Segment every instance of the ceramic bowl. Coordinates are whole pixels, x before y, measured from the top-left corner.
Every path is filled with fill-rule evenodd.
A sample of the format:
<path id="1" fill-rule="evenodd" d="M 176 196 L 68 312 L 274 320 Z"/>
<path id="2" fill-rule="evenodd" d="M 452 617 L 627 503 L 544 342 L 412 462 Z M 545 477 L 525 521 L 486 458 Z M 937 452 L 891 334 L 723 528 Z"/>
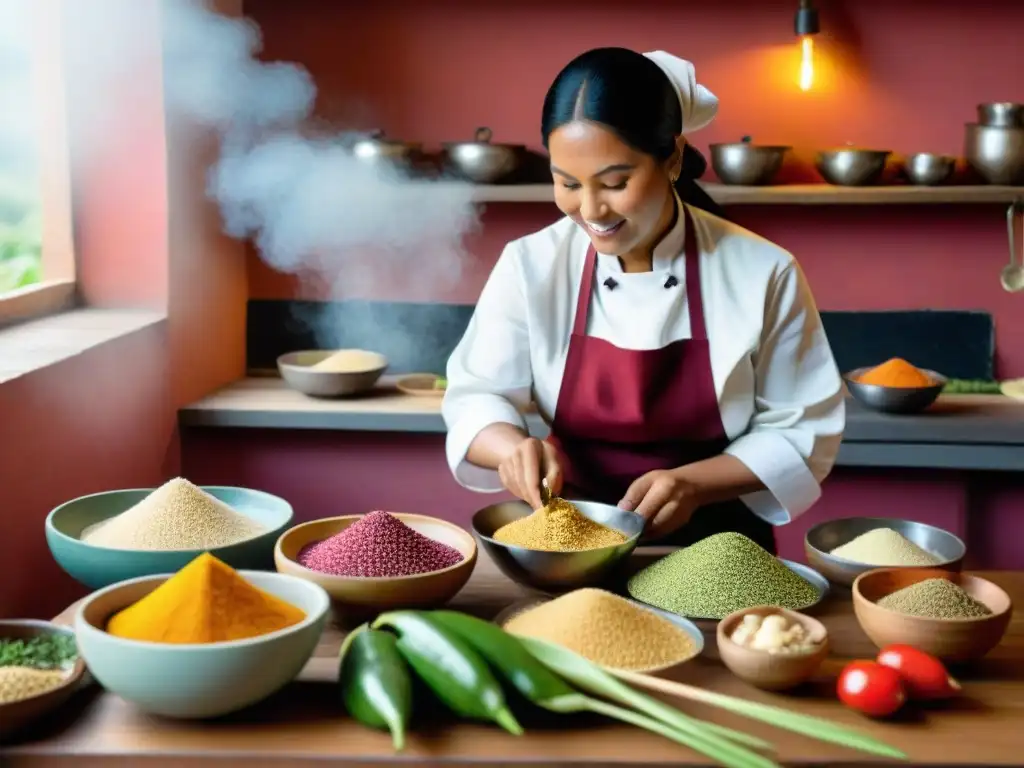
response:
<path id="1" fill-rule="evenodd" d="M 849 586 L 862 573 L 882 567 L 878 565 L 861 563 L 832 555 L 831 551 L 876 528 L 887 528 L 892 529 L 931 554 L 939 558 L 939 562 L 926 568 L 939 568 L 952 571 L 959 571 L 966 552 L 966 546 L 963 541 L 953 534 L 937 527 L 915 521 L 886 518 L 862 517 L 849 517 L 823 522 L 810 529 L 805 536 L 805 552 L 809 564 L 832 582 Z M 899 566 L 914 568 L 921 566 Z"/>
<path id="2" fill-rule="evenodd" d="M 167 580 L 171 575 L 149 576 L 122 582 L 95 592 L 83 601 L 75 615 L 75 629 L 81 654 L 95 679 L 105 688 L 148 713 L 172 718 L 195 719 L 213 718 L 237 711 L 268 697 L 295 678 L 310 659 L 320 639 L 330 607 L 329 597 L 319 585 L 287 575 L 260 571 L 238 571 L 250 584 L 302 609 L 307 617 L 296 625 L 258 637 L 207 644 L 169 644 L 123 639 L 103 630 L 111 616 L 143 598 Z"/>
<path id="3" fill-rule="evenodd" d="M 529 505 L 520 501 L 504 502 L 492 505 L 477 512 L 472 519 L 473 532 L 501 571 L 509 578 L 518 584 L 547 593 L 556 593 L 599 584 L 607 578 L 626 560 L 636 547 L 645 525 L 642 516 L 607 505 L 574 500 L 569 500 L 584 515 L 601 524 L 619 531 L 627 537 L 625 543 L 591 550 L 572 552 L 553 552 L 532 550 L 495 541 L 493 534 L 504 525 L 534 512 Z"/>
<path id="4" fill-rule="evenodd" d="M 64 672 L 66 676 L 62 683 L 57 687 L 26 699 L 0 705 L 0 740 L 6 739 L 62 705 L 88 681 L 88 675 L 84 661 L 80 658 Z M 75 636 L 72 629 L 44 621 L 28 620 L 0 620 L 0 639 L 17 640 L 28 640 L 39 636 L 58 635 Z"/>
<path id="5" fill-rule="evenodd" d="M 773 606 L 759 606 L 741 610 L 730 614 L 720 621 L 717 628 L 717 645 L 722 661 L 733 674 L 756 687 L 766 690 L 783 690 L 795 687 L 813 677 L 828 655 L 829 645 L 827 630 L 821 622 L 804 614 Z M 748 648 L 733 641 L 730 637 L 748 613 L 761 616 L 782 615 L 792 623 L 800 623 L 815 643 L 813 647 L 805 651 L 789 653 L 770 653 L 764 650 Z"/>
<path id="6" fill-rule="evenodd" d="M 132 578 L 177 572 L 205 550 L 150 551 L 106 548 L 83 542 L 80 537 L 86 528 L 124 512 L 149 495 L 155 489 L 131 489 L 104 492 L 81 497 L 65 503 L 51 511 L 45 522 L 45 534 L 51 553 L 58 564 L 72 577 L 91 589 L 97 589 Z M 291 505 L 283 499 L 261 491 L 227 486 L 202 486 L 203 490 L 222 501 L 236 511 L 251 518 L 264 526 L 267 530 L 258 536 L 229 546 L 214 548 L 210 552 L 235 569 L 268 569 L 272 567 L 274 542 L 291 523 L 294 514 Z"/>
<path id="7" fill-rule="evenodd" d="M 388 360 L 384 355 L 366 350 L 349 350 L 366 355 L 369 361 L 367 369 L 347 372 L 336 372 L 315 370 L 312 366 L 343 350 L 318 350 L 316 351 L 300 351 L 281 355 L 277 360 L 277 367 L 282 378 L 288 386 L 308 396 L 326 398 L 350 396 L 364 393 L 372 389 L 388 366 Z"/>
<path id="8" fill-rule="evenodd" d="M 443 520 L 418 514 L 392 513 L 399 520 L 424 536 L 451 546 L 463 554 L 463 561 L 440 571 L 397 577 L 349 577 L 324 574 L 299 565 L 298 555 L 305 546 L 334 536 L 361 519 L 362 515 L 334 517 L 303 523 L 285 532 L 276 543 L 274 558 L 278 571 L 317 584 L 327 592 L 336 606 L 355 615 L 403 608 L 424 609 L 442 606 L 454 597 L 468 582 L 477 561 L 477 546 L 471 535 L 456 525 Z"/>
<path id="9" fill-rule="evenodd" d="M 858 378 L 871 369 L 866 367 L 853 370 L 843 376 L 848 390 L 857 401 L 868 409 L 884 413 L 903 414 L 917 413 L 927 408 L 937 400 L 948 380 L 938 372 L 922 369 L 936 384 L 924 387 L 889 387 L 860 383 Z"/>
<path id="10" fill-rule="evenodd" d="M 627 670 L 634 672 L 653 675 L 657 675 L 672 672 L 697 657 L 703 652 L 705 645 L 705 639 L 702 631 L 695 623 L 683 617 L 628 598 L 624 598 L 640 609 L 652 612 L 660 616 L 680 629 L 689 636 L 693 643 L 693 650 L 689 655 L 671 664 L 643 669 Z M 549 597 L 535 597 L 515 603 L 503 610 L 495 617 L 494 622 L 503 628 L 511 619 L 520 614 L 537 607 L 553 599 Z"/>
<path id="11" fill-rule="evenodd" d="M 965 662 L 983 657 L 999 644 L 1007 630 L 1012 614 L 1012 603 L 1007 593 L 995 584 L 980 577 L 938 569 L 877 569 L 860 575 L 853 584 L 853 600 L 855 616 L 864 633 L 880 648 L 890 644 L 909 644 L 948 662 Z M 877 605 L 877 601 L 889 594 L 932 577 L 951 580 L 992 611 L 992 615 L 982 618 L 954 619 L 937 619 L 906 615 Z"/>

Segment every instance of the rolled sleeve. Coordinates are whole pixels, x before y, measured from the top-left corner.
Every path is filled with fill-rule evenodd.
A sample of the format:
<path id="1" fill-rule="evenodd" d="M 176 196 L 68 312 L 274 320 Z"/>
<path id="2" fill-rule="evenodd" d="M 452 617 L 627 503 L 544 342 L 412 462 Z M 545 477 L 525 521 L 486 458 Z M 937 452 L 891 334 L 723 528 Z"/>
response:
<path id="1" fill-rule="evenodd" d="M 475 465 L 466 459 L 470 446 L 483 429 L 494 424 L 508 423 L 526 431 L 527 426 L 523 414 L 531 398 L 533 380 L 525 300 L 514 243 L 502 253 L 483 290 L 466 332 L 448 361 L 447 372 L 448 385 L 442 404 L 442 414 L 447 427 L 446 456 L 449 467 L 456 481 L 468 489 L 480 492 L 500 492 L 502 486 L 496 470 Z"/>
<path id="2" fill-rule="evenodd" d="M 755 513 L 774 525 L 789 523 L 808 510 L 821 497 L 821 484 L 834 466 L 845 425 L 845 406 L 841 379 L 810 291 L 798 266 L 794 261 L 779 272 L 768 302 L 765 331 L 754 359 L 755 385 L 755 412 L 747 432 L 736 439 L 725 452 L 741 460 L 764 484 L 766 490 L 743 496 L 742 501 Z"/>

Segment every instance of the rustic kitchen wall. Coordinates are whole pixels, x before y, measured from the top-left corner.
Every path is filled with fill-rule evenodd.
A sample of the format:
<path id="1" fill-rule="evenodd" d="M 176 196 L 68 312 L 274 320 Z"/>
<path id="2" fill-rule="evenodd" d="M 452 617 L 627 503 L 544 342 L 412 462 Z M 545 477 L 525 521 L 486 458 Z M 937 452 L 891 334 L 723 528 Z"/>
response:
<path id="1" fill-rule="evenodd" d="M 628 3 L 594 0 L 497 2 L 382 0 L 372 3 L 324 3 L 317 0 L 245 0 L 245 12 L 259 23 L 265 36 L 265 58 L 299 61 L 311 71 L 319 88 L 318 115 L 357 128 L 380 127 L 396 138 L 437 142 L 470 138 L 478 125 L 492 126 L 495 141 L 539 145 L 539 110 L 546 87 L 557 70 L 580 50 L 601 45 L 621 45 L 643 50 L 662 48 L 694 60 L 700 79 L 722 99 L 719 121 L 695 137 L 698 147 L 751 135 L 758 141 L 793 144 L 798 161 L 808 160 L 814 150 L 847 142 L 899 152 L 932 151 L 960 154 L 964 123 L 972 120 L 977 102 L 1024 99 L 1024 48 L 1018 42 L 1024 7 L 1010 0 L 970 6 L 951 0 L 868 0 L 823 2 L 816 88 L 805 94 L 796 86 L 798 51 L 791 31 L 796 0 L 666 3 L 649 0 Z M 737 207 L 729 213 L 738 221 L 795 252 L 806 270 L 821 308 L 831 310 L 954 308 L 987 310 L 996 320 L 999 375 L 1024 376 L 1024 324 L 1011 322 L 1023 305 L 999 287 L 998 271 L 1008 255 L 1002 206 L 878 206 L 864 207 Z M 384 258 L 360 263 L 361 279 L 340 297 L 473 303 L 503 243 L 554 220 L 550 204 L 491 204 L 469 246 L 473 256 L 455 284 L 418 280 L 415 271 L 397 275 Z M 294 281 L 269 269 L 249 253 L 250 298 L 296 298 L 299 294 Z M 788 179 L 815 180 L 805 162 L 786 170 Z"/>

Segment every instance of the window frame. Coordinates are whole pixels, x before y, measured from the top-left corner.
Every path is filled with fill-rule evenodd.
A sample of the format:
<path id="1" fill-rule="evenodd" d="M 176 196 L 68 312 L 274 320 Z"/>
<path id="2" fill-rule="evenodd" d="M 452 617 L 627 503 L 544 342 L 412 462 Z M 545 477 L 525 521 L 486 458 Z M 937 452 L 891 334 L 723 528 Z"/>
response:
<path id="1" fill-rule="evenodd" d="M 41 281 L 0 295 L 0 325 L 52 314 L 72 308 L 79 303 L 76 276 L 77 271 L 72 204 L 72 174 L 67 115 L 67 98 L 64 68 L 62 24 L 59 0 L 32 0 L 31 7 L 33 16 L 32 75 L 39 129 L 37 136 L 41 215 L 43 223 Z"/>

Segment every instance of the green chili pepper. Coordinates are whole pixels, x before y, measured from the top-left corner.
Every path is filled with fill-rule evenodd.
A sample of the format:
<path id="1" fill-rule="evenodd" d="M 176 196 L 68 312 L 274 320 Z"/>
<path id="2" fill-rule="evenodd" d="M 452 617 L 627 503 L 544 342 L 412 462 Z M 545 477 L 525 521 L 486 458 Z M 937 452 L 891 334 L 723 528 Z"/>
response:
<path id="1" fill-rule="evenodd" d="M 400 751 L 404 748 L 405 732 L 412 713 L 412 679 L 407 664 L 398 650 L 395 636 L 387 632 L 368 629 L 366 624 L 348 634 L 341 651 L 339 678 L 343 703 L 350 714 L 358 721 L 372 728 L 390 730 L 395 751 Z"/>
<path id="2" fill-rule="evenodd" d="M 459 636 L 425 618 L 425 614 L 409 611 L 399 611 L 381 615 L 373 623 L 373 628 L 391 627 L 399 636 L 398 650 L 416 673 L 427 685 L 452 711 L 463 717 L 492 721 L 514 735 L 521 735 L 523 730 L 508 707 L 500 684 L 491 672 L 486 662 Z"/>
<path id="3" fill-rule="evenodd" d="M 710 756 L 726 765 L 766 768 L 777 764 L 751 751 L 745 747 L 770 748 L 770 744 L 758 738 L 715 724 L 702 722 L 666 705 L 643 714 L 636 705 L 655 701 L 635 691 L 624 697 L 621 692 L 625 687 L 613 681 L 602 693 L 626 706 L 620 706 L 593 698 L 576 689 L 536 659 L 517 638 L 496 625 L 468 615 L 452 611 L 432 611 L 425 615 L 429 620 L 455 633 L 478 652 L 496 669 L 529 701 L 539 707 L 558 713 L 593 712 L 651 731 Z"/>

